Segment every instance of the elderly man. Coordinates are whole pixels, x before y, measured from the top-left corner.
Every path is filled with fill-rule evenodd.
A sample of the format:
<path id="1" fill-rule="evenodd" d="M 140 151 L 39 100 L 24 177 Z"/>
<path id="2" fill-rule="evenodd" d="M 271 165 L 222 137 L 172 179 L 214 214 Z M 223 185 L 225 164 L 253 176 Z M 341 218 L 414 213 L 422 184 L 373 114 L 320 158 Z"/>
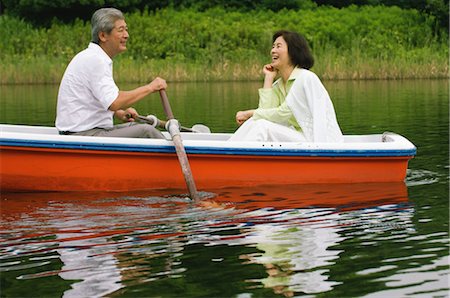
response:
<path id="1" fill-rule="evenodd" d="M 103 8 L 98 10 L 93 14 L 91 22 L 92 32 L 92 40 L 87 48 L 76 55 L 69 64 L 63 76 L 58 93 L 57 112 L 55 125 L 61 135 L 80 135 L 110 137 L 163 138 L 162 132 L 147 124 L 136 124 L 133 119 L 138 115 L 136 110 L 131 106 L 149 94 L 167 88 L 165 80 L 158 77 L 148 84 L 129 91 L 121 91 L 114 82 L 112 69 L 113 59 L 116 55 L 126 50 L 126 46 L 129 35 L 127 25 L 122 12 L 114 8 Z M 127 123 L 117 125 L 113 125 L 113 116 Z"/>

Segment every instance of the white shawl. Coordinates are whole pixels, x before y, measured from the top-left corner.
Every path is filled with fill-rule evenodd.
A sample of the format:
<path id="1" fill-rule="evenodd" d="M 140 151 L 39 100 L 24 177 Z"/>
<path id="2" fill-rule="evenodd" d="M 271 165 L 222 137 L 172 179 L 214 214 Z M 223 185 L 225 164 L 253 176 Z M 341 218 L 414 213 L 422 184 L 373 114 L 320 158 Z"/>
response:
<path id="1" fill-rule="evenodd" d="M 300 73 L 293 84 L 286 98 L 287 105 L 288 105 L 301 128 L 306 140 L 312 142 L 343 142 L 343 136 L 337 121 L 334 108 L 328 93 L 323 85 L 317 75 L 310 71 L 305 69 L 300 69 Z"/>

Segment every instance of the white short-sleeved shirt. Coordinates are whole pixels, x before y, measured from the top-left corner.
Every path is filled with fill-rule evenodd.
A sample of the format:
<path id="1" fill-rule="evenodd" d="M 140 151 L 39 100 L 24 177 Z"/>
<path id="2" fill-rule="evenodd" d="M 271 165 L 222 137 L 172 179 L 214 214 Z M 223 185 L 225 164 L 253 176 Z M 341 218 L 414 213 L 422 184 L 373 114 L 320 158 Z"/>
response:
<path id="1" fill-rule="evenodd" d="M 65 131 L 78 132 L 88 130 L 94 128 L 109 128 L 113 126 L 113 116 L 114 112 L 107 109 L 119 95 L 119 89 L 113 80 L 112 60 L 100 46 L 94 43 L 90 43 L 88 47 L 76 55 L 69 64 L 63 76 L 58 93 L 57 112 L 55 124 L 58 131 Z"/>

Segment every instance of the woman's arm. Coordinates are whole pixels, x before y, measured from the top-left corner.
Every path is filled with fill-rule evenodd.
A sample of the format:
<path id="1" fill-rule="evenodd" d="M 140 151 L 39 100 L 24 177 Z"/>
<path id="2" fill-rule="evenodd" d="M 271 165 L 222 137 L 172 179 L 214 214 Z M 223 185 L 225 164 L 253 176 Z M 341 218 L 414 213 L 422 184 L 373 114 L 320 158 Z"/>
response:
<path id="1" fill-rule="evenodd" d="M 271 64 L 266 64 L 263 68 L 263 73 L 265 76 L 263 86 L 263 88 L 259 89 L 259 94 L 260 96 L 258 109 L 263 108 L 273 107 L 277 106 L 277 101 L 275 96 L 274 96 L 272 88 L 273 82 L 279 71 L 273 68 Z M 238 111 L 236 115 L 236 121 L 240 126 L 247 120 L 253 116 L 255 109 L 250 109 L 252 110 Z"/>
<path id="2" fill-rule="evenodd" d="M 260 119 L 264 119 L 273 122 L 285 125 L 289 125 L 289 120 L 292 119 L 293 115 L 291 110 L 285 101 L 282 104 L 277 107 L 263 109 L 265 108 L 259 108 L 255 110 L 254 111 L 252 116 L 256 120 Z"/>
<path id="3" fill-rule="evenodd" d="M 270 64 L 266 64 L 263 68 L 263 72 L 265 76 L 264 81 L 263 88 L 272 88 L 272 85 L 275 79 L 278 74 L 278 70 L 277 70 Z"/>

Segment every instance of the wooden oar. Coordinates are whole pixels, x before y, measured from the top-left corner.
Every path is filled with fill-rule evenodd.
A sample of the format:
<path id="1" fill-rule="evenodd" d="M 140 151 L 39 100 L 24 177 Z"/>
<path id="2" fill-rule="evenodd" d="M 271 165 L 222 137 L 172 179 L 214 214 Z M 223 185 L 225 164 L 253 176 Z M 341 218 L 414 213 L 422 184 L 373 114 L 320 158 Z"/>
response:
<path id="1" fill-rule="evenodd" d="M 198 200 L 198 194 L 189 163 L 181 137 L 178 121 L 174 118 L 167 95 L 165 90 L 160 90 L 160 95 L 163 107 L 168 120 L 168 125 L 167 129 L 171 135 L 173 143 L 174 143 L 179 162 L 189 191 L 190 197 L 194 200 Z"/>
<path id="2" fill-rule="evenodd" d="M 146 117 L 138 114 L 137 119 L 143 122 L 145 122 L 156 127 L 165 128 L 167 122 L 163 120 L 161 120 L 153 116 L 151 117 L 148 116 Z M 206 126 L 202 124 L 195 124 L 192 128 L 184 127 L 185 126 L 180 126 L 180 131 L 184 132 L 205 133 L 211 133 L 211 130 Z M 156 120 L 156 125 L 155 123 Z"/>

